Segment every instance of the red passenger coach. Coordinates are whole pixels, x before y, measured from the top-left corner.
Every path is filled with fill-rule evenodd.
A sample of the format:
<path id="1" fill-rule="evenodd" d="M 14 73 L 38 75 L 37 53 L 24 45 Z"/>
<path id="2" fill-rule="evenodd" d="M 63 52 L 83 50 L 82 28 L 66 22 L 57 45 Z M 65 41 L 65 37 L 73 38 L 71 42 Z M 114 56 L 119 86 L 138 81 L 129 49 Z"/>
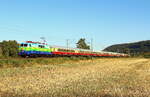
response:
<path id="1" fill-rule="evenodd" d="M 74 48 L 70 48 L 56 47 L 52 47 L 53 51 L 52 49 L 52 54 L 55 56 L 84 56 L 99 57 L 126 57 L 129 55 L 120 53 L 108 52 L 103 52 L 105 51 L 98 52 L 94 52 L 90 50 L 80 49 Z"/>

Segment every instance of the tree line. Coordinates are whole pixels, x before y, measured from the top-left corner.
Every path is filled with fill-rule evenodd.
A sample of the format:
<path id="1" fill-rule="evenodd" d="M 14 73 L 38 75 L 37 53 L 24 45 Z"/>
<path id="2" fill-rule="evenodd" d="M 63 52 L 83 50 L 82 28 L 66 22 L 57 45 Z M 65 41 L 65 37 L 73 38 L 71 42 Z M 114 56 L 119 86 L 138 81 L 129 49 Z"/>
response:
<path id="1" fill-rule="evenodd" d="M 124 53 L 129 54 L 133 56 L 146 56 L 146 57 L 150 56 L 150 40 L 146 40 L 148 41 L 143 41 L 132 43 L 119 44 L 110 46 L 104 49 L 104 51 L 116 52 L 120 53 Z"/>

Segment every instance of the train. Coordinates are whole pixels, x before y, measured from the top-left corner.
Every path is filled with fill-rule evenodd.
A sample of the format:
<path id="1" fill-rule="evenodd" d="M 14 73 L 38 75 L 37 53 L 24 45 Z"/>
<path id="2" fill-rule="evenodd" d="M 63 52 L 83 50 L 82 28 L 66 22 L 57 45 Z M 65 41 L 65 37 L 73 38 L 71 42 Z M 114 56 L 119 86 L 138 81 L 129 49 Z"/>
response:
<path id="1" fill-rule="evenodd" d="M 30 41 L 26 41 L 24 42 L 19 44 L 19 55 L 23 57 L 50 57 L 60 56 L 62 57 L 67 56 L 65 57 L 75 56 L 92 57 L 126 57 L 130 56 L 128 54 L 120 53 L 113 52 L 99 51 L 93 51 L 84 49 L 74 48 L 68 48 L 57 46 L 51 46 L 45 43 L 37 42 Z"/>

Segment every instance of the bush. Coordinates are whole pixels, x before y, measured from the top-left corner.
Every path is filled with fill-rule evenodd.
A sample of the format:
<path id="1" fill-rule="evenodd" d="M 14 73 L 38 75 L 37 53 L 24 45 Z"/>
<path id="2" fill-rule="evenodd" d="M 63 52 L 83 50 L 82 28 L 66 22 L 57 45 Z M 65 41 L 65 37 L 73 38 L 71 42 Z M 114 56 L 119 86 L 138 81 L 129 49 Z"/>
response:
<path id="1" fill-rule="evenodd" d="M 19 46 L 17 42 L 15 40 L 13 41 L 9 40 L 11 41 L 4 41 L 0 43 L 0 46 L 2 54 L 4 57 L 17 57 L 18 55 L 19 50 Z"/>
<path id="2" fill-rule="evenodd" d="M 150 58 L 150 53 L 146 53 L 142 56 L 144 56 L 144 58 Z"/>

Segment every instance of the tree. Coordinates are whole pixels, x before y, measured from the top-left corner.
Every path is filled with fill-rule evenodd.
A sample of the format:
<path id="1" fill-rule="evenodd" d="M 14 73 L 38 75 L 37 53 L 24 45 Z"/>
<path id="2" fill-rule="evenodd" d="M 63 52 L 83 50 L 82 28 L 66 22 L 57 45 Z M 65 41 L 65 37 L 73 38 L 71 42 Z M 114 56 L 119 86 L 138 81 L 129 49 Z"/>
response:
<path id="1" fill-rule="evenodd" d="M 76 44 L 77 48 L 84 49 L 90 49 L 90 46 L 86 44 L 85 39 L 86 38 L 81 38 Z"/>
<path id="2" fill-rule="evenodd" d="M 1 43 L 2 55 L 6 57 L 14 57 L 18 56 L 19 48 L 18 49 L 18 44 L 15 40 L 13 41 L 4 41 Z"/>

